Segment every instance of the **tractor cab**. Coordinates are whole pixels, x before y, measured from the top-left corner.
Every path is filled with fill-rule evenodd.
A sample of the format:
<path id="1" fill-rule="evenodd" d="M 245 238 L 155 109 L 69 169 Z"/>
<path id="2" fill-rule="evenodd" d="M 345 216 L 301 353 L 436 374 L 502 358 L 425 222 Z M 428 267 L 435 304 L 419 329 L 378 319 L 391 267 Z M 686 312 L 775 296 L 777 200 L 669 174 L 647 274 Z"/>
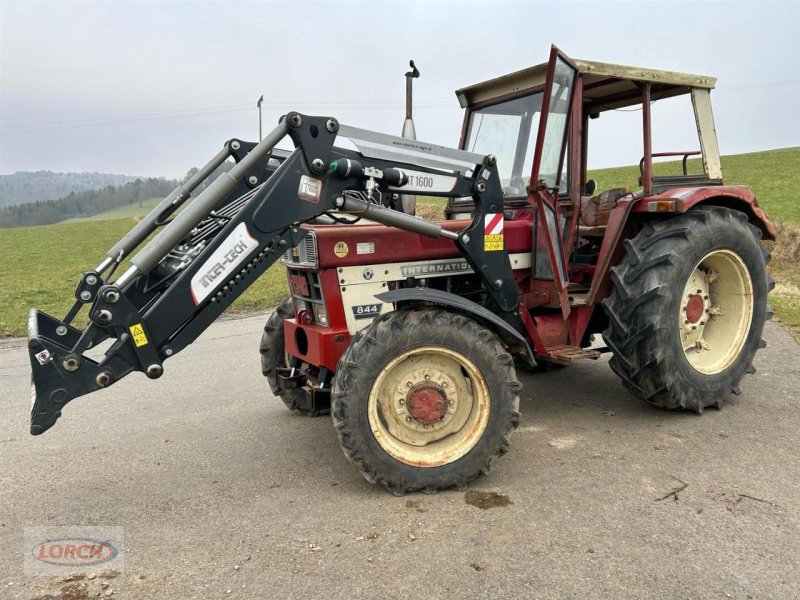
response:
<path id="1" fill-rule="evenodd" d="M 712 77 L 583 60 L 571 60 L 554 46 L 548 62 L 457 90 L 456 94 L 465 113 L 459 148 L 470 152 L 495 153 L 502 185 L 506 221 L 533 220 L 532 278 L 537 286 L 551 289 L 528 301 L 529 306 L 560 307 L 566 319 L 573 304 L 594 304 L 609 285 L 604 261 L 615 250 L 623 228 L 648 219 L 639 213 L 683 213 L 697 201 L 717 195 L 741 197 L 743 210 L 754 212 L 750 190 L 724 187 L 709 93 L 717 81 Z M 587 178 L 587 151 L 591 121 L 607 111 L 620 109 L 634 111 L 641 110 L 642 148 L 638 191 L 625 188 L 598 190 L 594 181 Z M 692 102 L 700 148 L 696 150 L 653 152 L 651 138 L 651 105 L 654 101 L 684 95 Z M 475 209 L 471 198 L 450 199 L 445 210 L 447 219 L 469 218 Z M 654 175 L 653 160 L 664 157 L 680 158 L 680 172 Z M 701 157 L 702 174 L 690 174 L 686 167 L 689 157 Z"/>
<path id="2" fill-rule="evenodd" d="M 548 62 L 457 90 L 456 94 L 461 106 L 466 109 L 459 148 L 469 151 L 494 153 L 497 158 L 507 208 L 511 209 L 534 205 L 533 196 L 544 189 L 560 205 L 576 207 L 598 192 L 587 178 L 587 153 L 590 120 L 609 110 L 641 108 L 643 149 L 640 163 L 639 196 L 652 194 L 674 187 L 696 187 L 722 184 L 720 160 L 710 100 L 710 91 L 717 81 L 713 77 L 665 71 L 568 58 L 555 47 Z M 651 105 L 653 101 L 689 94 L 693 106 L 700 146 L 699 150 L 654 152 L 651 147 Z M 653 159 L 670 156 L 682 159 L 682 172 L 657 176 L 653 175 Z M 453 199 L 447 205 L 447 218 L 459 218 L 469 211 L 470 199 Z M 688 157 L 702 157 L 703 174 L 689 174 L 687 170 Z"/>

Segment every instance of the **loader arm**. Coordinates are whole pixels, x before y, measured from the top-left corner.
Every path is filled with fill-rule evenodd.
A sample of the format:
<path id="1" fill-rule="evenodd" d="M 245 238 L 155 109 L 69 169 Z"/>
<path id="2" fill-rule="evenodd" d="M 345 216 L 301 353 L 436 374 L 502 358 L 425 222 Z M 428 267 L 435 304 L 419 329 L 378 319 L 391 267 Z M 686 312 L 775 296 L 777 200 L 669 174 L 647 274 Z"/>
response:
<path id="1" fill-rule="evenodd" d="M 75 304 L 63 321 L 34 309 L 29 313 L 28 340 L 32 374 L 31 434 L 39 435 L 54 425 L 68 401 L 109 386 L 131 372 L 140 371 L 154 379 L 163 375 L 163 362 L 193 342 L 220 314 L 290 247 L 299 243 L 307 233 L 300 225 L 332 211 L 356 214 L 371 220 L 432 237 L 451 238 L 487 288 L 490 307 L 517 332 L 525 331 L 517 311 L 518 297 L 507 252 L 501 240 L 485 236 L 486 225 L 502 218 L 503 197 L 495 158 L 345 126 L 328 117 L 314 117 L 291 112 L 256 146 L 232 141 L 194 177 L 169 196 L 111 249 L 96 269 L 85 274 L 78 285 Z M 469 228 L 455 234 L 438 225 L 385 207 L 381 199 L 399 191 L 446 197 L 472 197 L 477 209 Z M 192 199 L 191 192 L 235 150 L 236 165 Z M 111 283 L 110 279 L 117 265 L 155 231 L 159 232 L 131 258 L 131 267 Z M 83 331 L 69 325 L 82 306 L 87 305 L 89 323 Z M 287 135 L 296 148 L 287 156 L 274 148 Z M 111 340 L 101 359 L 91 358 L 85 352 Z M 337 136 L 349 138 L 359 150 L 355 151 L 334 146 Z M 184 210 L 167 222 L 166 217 L 186 202 Z M 280 166 L 268 168 L 271 159 L 277 158 Z"/>

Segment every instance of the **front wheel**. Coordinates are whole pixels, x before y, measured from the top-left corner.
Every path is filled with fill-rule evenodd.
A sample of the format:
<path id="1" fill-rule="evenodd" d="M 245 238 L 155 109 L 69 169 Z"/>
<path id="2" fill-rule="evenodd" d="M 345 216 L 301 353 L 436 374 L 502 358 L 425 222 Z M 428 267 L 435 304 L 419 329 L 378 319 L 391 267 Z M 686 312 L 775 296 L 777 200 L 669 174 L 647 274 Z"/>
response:
<path id="1" fill-rule="evenodd" d="M 355 337 L 339 361 L 333 387 L 331 412 L 343 451 L 370 483 L 380 482 L 395 494 L 418 490 L 434 491 L 455 486 L 462 488 L 481 473 L 489 471 L 491 462 L 509 448 L 508 435 L 519 421 L 519 389 L 512 359 L 492 332 L 465 316 L 438 309 L 425 308 L 392 312 L 380 317 Z"/>
<path id="2" fill-rule="evenodd" d="M 646 224 L 636 237 L 625 242 L 625 258 L 612 270 L 613 292 L 603 304 L 610 321 L 604 337 L 613 354 L 609 364 L 630 391 L 651 403 L 666 408 L 684 408 L 700 413 L 708 406 L 720 407 L 728 393 L 739 393 L 739 384 L 745 374 L 755 372 L 752 363 L 756 350 L 763 346 L 762 335 L 764 323 L 770 313 L 766 297 L 773 284 L 766 271 L 769 255 L 760 245 L 761 231 L 747 222 L 744 213 L 720 207 L 709 206 L 697 208 L 681 216 Z"/>
<path id="3" fill-rule="evenodd" d="M 284 326 L 284 321 L 295 317 L 295 309 L 292 299 L 288 298 L 278 306 L 270 316 L 265 326 L 260 345 L 262 373 L 268 380 L 272 392 L 279 397 L 290 410 L 297 410 L 301 405 L 306 395 L 302 388 L 281 389 L 278 379 L 278 369 L 288 367 L 289 363 L 288 356 L 285 349 Z"/>

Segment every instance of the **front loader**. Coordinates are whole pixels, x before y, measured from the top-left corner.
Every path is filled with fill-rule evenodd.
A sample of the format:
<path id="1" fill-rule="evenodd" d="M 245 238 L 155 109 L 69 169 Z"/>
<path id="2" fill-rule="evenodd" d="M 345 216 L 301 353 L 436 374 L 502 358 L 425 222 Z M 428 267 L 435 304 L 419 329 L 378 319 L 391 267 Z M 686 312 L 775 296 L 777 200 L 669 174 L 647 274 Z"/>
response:
<path id="1" fill-rule="evenodd" d="M 547 63 L 457 91 L 465 115 L 460 150 L 360 129 L 331 118 L 289 112 L 258 145 L 232 139 L 204 168 L 165 199 L 80 280 L 74 306 L 62 321 L 32 309 L 29 321 L 29 346 L 33 373 L 31 433 L 38 435 L 51 428 L 70 400 L 111 385 L 134 370 L 160 378 L 166 360 L 189 345 L 267 268 L 280 259 L 286 267 L 291 296 L 269 317 L 261 344 L 262 366 L 273 392 L 291 408 L 313 415 L 330 413 L 344 453 L 371 482 L 379 482 L 395 493 L 465 486 L 509 449 L 508 435 L 520 420 L 518 369 L 533 370 L 612 354 L 610 365 L 629 391 L 655 405 L 701 412 L 737 392 L 759 346 L 772 284 L 759 240 L 775 234 L 749 188 L 724 185 L 709 100 L 714 78 L 570 59 L 554 47 Z M 596 190 L 586 170 L 589 121 L 610 109 L 642 105 L 643 154 L 639 190 Z M 683 95 L 691 96 L 702 150 L 673 153 L 652 152 L 650 102 Z M 446 199 L 446 220 L 434 223 L 403 212 L 403 199 L 420 195 Z M 654 175 L 653 159 L 664 155 L 683 157 L 681 174 Z M 206 177 L 231 156 L 236 165 L 192 198 Z M 88 306 L 89 325 L 81 331 L 70 324 L 81 307 Z M 688 158 L 700 156 L 703 173 L 689 174 Z M 290 153 L 275 148 L 287 136 L 295 147 Z M 129 257 L 131 266 L 114 280 L 115 269 Z"/>

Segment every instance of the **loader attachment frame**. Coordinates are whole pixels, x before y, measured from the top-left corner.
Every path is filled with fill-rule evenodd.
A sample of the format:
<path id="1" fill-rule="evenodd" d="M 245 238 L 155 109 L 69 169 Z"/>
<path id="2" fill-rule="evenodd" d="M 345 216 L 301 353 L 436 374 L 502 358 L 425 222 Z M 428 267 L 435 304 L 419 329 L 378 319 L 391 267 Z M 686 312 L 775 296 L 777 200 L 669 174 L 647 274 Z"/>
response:
<path id="1" fill-rule="evenodd" d="M 28 326 L 28 342 L 32 373 L 31 433 L 37 436 L 53 426 L 68 401 L 109 386 L 131 372 L 139 370 L 152 379 L 162 376 L 164 361 L 192 343 L 245 290 L 289 248 L 299 243 L 308 232 L 299 225 L 336 209 L 427 236 L 451 238 L 487 289 L 487 306 L 521 335 L 519 352 L 530 355 L 518 309 L 518 296 L 509 258 L 502 241 L 486 236 L 487 224 L 503 217 L 503 196 L 494 156 L 486 156 L 345 126 L 331 117 L 314 117 L 291 112 L 259 144 L 251 144 L 232 169 L 215 180 L 170 221 L 164 219 L 190 198 L 191 192 L 235 150 L 232 141 L 195 176 L 175 191 L 107 253 L 97 269 L 84 275 L 76 292 L 76 304 L 63 321 L 31 309 Z M 476 208 L 472 223 L 457 234 L 433 223 L 382 206 L 381 193 L 400 191 L 453 198 L 471 196 Z M 158 233 L 131 258 L 131 267 L 111 283 L 113 268 L 157 229 Z M 82 331 L 69 324 L 83 304 L 89 304 L 89 325 Z M 110 345 L 100 359 L 90 358 L 86 352 L 109 338 Z M 287 135 L 296 147 L 288 156 L 274 148 Z M 334 146 L 337 135 L 351 139 L 359 151 Z M 265 171 L 272 158 L 282 161 L 275 170 Z M 101 274 L 111 266 L 111 271 L 104 282 Z"/>

